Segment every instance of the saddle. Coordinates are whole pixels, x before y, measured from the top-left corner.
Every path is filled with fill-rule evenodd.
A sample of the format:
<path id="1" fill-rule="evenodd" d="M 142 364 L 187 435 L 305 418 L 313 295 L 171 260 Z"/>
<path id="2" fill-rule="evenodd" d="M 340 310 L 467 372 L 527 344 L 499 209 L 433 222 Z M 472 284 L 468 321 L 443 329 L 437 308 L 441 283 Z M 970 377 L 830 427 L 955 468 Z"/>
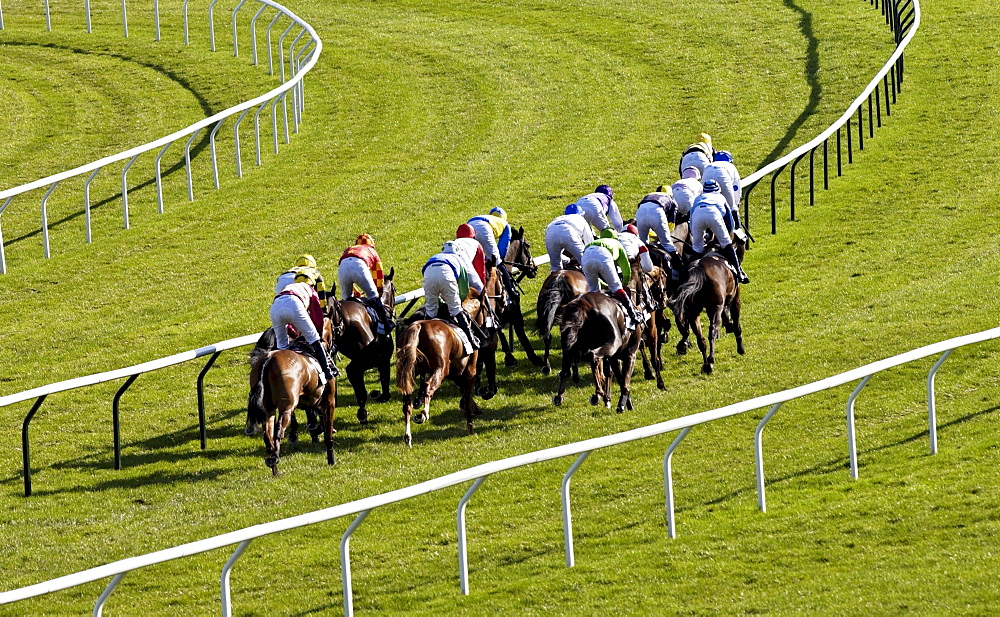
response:
<path id="1" fill-rule="evenodd" d="M 375 327 L 375 332 L 380 335 L 384 335 L 388 333 L 386 325 L 381 319 L 376 310 L 371 306 L 370 302 L 381 301 L 376 299 L 370 300 L 366 298 L 352 297 L 343 302 L 356 302 L 362 305 L 365 309 L 372 323 Z"/>
<path id="2" fill-rule="evenodd" d="M 475 349 L 472 343 L 462 328 L 456 324 L 449 320 L 438 318 L 441 321 L 449 326 L 461 342 L 463 347 L 463 355 L 467 356 L 471 354 Z"/>
<path id="3" fill-rule="evenodd" d="M 299 338 L 289 342 L 289 351 L 292 351 L 304 357 L 312 369 L 317 373 L 320 387 L 324 386 L 327 382 L 321 366 L 318 360 L 314 355 L 310 346 L 305 343 L 303 339 Z M 334 362 L 330 359 L 330 365 L 333 371 L 335 377 L 339 375 L 339 371 Z"/>

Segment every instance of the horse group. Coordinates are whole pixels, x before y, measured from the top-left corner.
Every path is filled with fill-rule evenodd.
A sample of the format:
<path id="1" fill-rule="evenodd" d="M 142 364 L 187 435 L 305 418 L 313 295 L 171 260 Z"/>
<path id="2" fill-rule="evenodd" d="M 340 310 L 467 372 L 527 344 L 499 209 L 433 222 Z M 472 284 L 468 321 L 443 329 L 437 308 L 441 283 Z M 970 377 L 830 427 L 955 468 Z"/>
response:
<path id="1" fill-rule="evenodd" d="M 482 334 L 481 346 L 469 353 L 457 329 L 440 319 L 421 319 L 421 310 L 398 325 L 395 345 L 391 333 L 379 334 L 375 317 L 360 299 L 330 300 L 324 321 L 323 342 L 349 360 L 345 372 L 355 394 L 358 422 L 368 423 L 368 402 L 387 402 L 390 397 L 390 369 L 395 355 L 397 386 L 403 398 L 404 442 L 412 446 L 411 420 L 418 425 L 429 420 L 431 399 L 446 378 L 460 388 L 460 405 L 468 435 L 473 433 L 473 418 L 482 413 L 474 397 L 488 400 L 498 392 L 496 351 L 503 350 L 505 366 L 514 367 L 513 344 L 516 337 L 532 363 L 549 375 L 553 327 L 559 326 L 562 362 L 554 404 L 563 403 L 568 379 L 579 382 L 579 362 L 590 362 L 595 388 L 591 403 L 611 406 L 612 376 L 620 388 L 616 411 L 632 410 L 631 379 L 637 355 L 641 354 L 645 376 L 665 390 L 660 349 L 671 324 L 664 311 L 671 309 L 682 338 L 676 347 L 679 354 L 687 352 L 689 333 L 693 329 L 704 358 L 702 372 L 711 374 L 714 361 L 714 344 L 723 325 L 735 334 L 739 353 L 744 353 L 740 317 L 739 286 L 723 258 L 710 254 L 691 265 L 686 282 L 679 285 L 669 279 L 669 265 L 661 259 L 649 274 L 636 265 L 628 290 L 642 318 L 629 328 L 624 310 L 616 300 L 603 293 L 589 292 L 582 272 L 570 268 L 552 272 L 542 285 L 536 308 L 536 327 L 545 349 L 541 355 L 536 354 L 526 334 L 519 282 L 524 277 L 534 278 L 538 272 L 522 227 L 514 231 L 503 262 L 513 277 L 504 285 L 499 268 L 491 268 L 481 296 L 473 291 L 463 304 Z M 250 436 L 262 428 L 266 464 L 277 476 L 281 442 L 287 434 L 293 444 L 299 435 L 294 409 L 305 410 L 313 443 L 323 434 L 328 464 L 335 464 L 332 427 L 337 391 L 336 379 L 324 384 L 318 367 L 303 354 L 292 350 L 273 350 L 273 336 L 265 332 L 252 354 L 246 433 Z M 395 320 L 394 271 L 389 270 L 380 300 Z M 378 371 L 380 389 L 367 392 L 364 374 L 373 369 Z M 698 317 L 703 309 L 710 320 L 707 342 Z"/>

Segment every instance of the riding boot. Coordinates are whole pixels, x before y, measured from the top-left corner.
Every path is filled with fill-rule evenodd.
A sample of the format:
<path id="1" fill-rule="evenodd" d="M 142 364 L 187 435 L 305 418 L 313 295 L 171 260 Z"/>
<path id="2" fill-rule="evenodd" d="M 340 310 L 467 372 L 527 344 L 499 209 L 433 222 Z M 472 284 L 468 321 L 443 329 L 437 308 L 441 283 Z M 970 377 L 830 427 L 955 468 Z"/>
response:
<path id="1" fill-rule="evenodd" d="M 481 345 L 481 343 L 477 336 L 473 333 L 471 316 L 464 310 L 461 310 L 452 317 L 454 321 L 462 330 L 467 336 L 471 344 L 473 350 L 478 349 Z"/>
<path id="2" fill-rule="evenodd" d="M 738 274 L 739 283 L 744 284 L 749 284 L 749 279 L 743 270 L 739 261 L 734 244 L 730 244 L 721 249 L 721 253 L 734 268 Z"/>
<path id="3" fill-rule="evenodd" d="M 500 262 L 496 264 L 501 282 L 504 286 L 512 300 L 515 300 L 520 296 L 513 283 L 513 278 L 503 262 Z"/>
<path id="4" fill-rule="evenodd" d="M 620 289 L 614 293 L 614 297 L 623 305 L 629 317 L 630 321 L 628 329 L 632 329 L 641 322 L 630 298 L 624 289 Z"/>
<path id="5" fill-rule="evenodd" d="M 325 376 L 328 381 L 334 379 L 338 373 L 335 366 L 331 364 L 328 356 L 322 345 L 321 341 L 317 340 L 310 345 L 310 348 L 321 367 Z"/>
<path id="6" fill-rule="evenodd" d="M 368 300 L 368 305 L 372 307 L 378 317 L 380 323 L 378 329 L 378 334 L 385 334 L 390 332 L 395 328 L 395 324 L 389 315 L 387 310 L 380 298 L 373 298 Z"/>

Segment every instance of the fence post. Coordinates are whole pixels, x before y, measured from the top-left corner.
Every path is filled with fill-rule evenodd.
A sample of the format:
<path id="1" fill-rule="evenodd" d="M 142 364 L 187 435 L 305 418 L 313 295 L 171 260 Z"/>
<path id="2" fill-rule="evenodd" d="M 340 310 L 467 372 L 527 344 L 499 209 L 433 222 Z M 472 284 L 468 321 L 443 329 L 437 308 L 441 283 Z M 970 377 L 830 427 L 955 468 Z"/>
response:
<path id="1" fill-rule="evenodd" d="M 340 550 L 342 573 L 342 582 L 345 613 L 345 617 L 353 617 L 354 613 L 353 608 L 352 587 L 349 546 L 351 536 L 357 528 L 365 519 L 372 510 L 363 510 L 355 519 L 344 533 L 340 545 Z"/>
<path id="2" fill-rule="evenodd" d="M 126 165 L 123 170 L 121 178 L 123 205 L 123 221 L 124 229 L 129 229 L 128 191 L 127 184 L 127 172 L 141 154 L 135 154 Z"/>
<path id="3" fill-rule="evenodd" d="M 847 408 L 847 430 L 849 453 L 851 475 L 853 479 L 858 479 L 857 455 L 855 429 L 854 404 L 857 397 L 860 393 L 862 389 L 866 386 L 872 375 L 868 375 L 862 379 L 860 383 L 854 390 L 848 399 Z"/>
<path id="4" fill-rule="evenodd" d="M 266 101 L 260 105 L 254 115 L 255 146 L 255 159 L 257 167 L 261 165 L 260 133 L 259 128 L 259 116 L 261 112 L 272 101 Z"/>
<path id="5" fill-rule="evenodd" d="M 155 41 L 158 42 L 161 40 L 159 14 L 158 0 L 154 0 L 153 4 L 154 14 L 154 23 Z"/>
<path id="6" fill-rule="evenodd" d="M 95 617 L 101 617 L 104 605 L 125 575 L 125 572 L 115 575 L 99 597 L 95 605 L 92 615 Z"/>
<path id="7" fill-rule="evenodd" d="M 573 539 L 572 522 L 569 488 L 571 477 L 579 468 L 589 455 L 591 451 L 586 451 L 579 455 L 579 456 L 564 476 L 562 483 L 562 504 L 564 528 L 564 534 L 566 565 L 568 567 L 574 567 L 575 563 Z"/>
<path id="8" fill-rule="evenodd" d="M 184 0 L 182 6 L 183 23 L 184 39 L 184 44 L 189 45 L 189 34 L 188 21 L 189 23 L 188 14 L 188 5 L 190 0 Z"/>
<path id="9" fill-rule="evenodd" d="M 266 40 L 268 51 L 268 73 L 272 76 L 274 75 L 273 68 L 273 55 L 271 41 L 271 29 L 283 14 L 280 10 L 269 23 L 266 29 Z"/>
<path id="10" fill-rule="evenodd" d="M 231 20 L 232 24 L 232 35 L 233 41 L 234 57 L 238 57 L 238 38 L 236 18 L 238 12 L 246 2 L 246 0 L 240 0 L 236 7 L 232 10 L 232 16 Z"/>
<path id="11" fill-rule="evenodd" d="M 46 27 L 46 31 L 51 31 L 50 9 L 48 0 L 44 0 L 44 7 Z"/>
<path id="12" fill-rule="evenodd" d="M 771 231 L 772 235 L 776 234 L 776 191 L 775 187 L 776 181 L 788 164 L 782 166 L 773 173 L 771 183 Z"/>
<path id="13" fill-rule="evenodd" d="M 163 214 L 164 212 L 162 190 L 161 163 L 162 158 L 173 142 L 170 142 L 164 146 L 158 155 L 155 161 L 155 175 L 158 209 L 158 213 Z"/>
<path id="14" fill-rule="evenodd" d="M 218 173 L 215 137 L 227 118 L 223 118 L 216 124 L 210 133 L 210 150 L 212 163 L 213 179 L 214 187 L 217 191 L 220 187 Z"/>
<path id="15" fill-rule="evenodd" d="M 113 399 L 113 430 L 114 452 L 114 466 L 115 470 L 122 470 L 121 461 L 120 428 L 120 422 L 119 403 L 122 396 L 137 378 L 140 375 L 137 373 L 129 377 L 123 385 L 116 393 Z"/>
<path id="16" fill-rule="evenodd" d="M 256 23 L 258 19 L 269 6 L 264 3 L 251 20 L 250 25 L 250 34 L 252 53 L 252 64 L 257 66 L 258 62 L 256 36 Z"/>
<path id="17" fill-rule="evenodd" d="M 92 33 L 91 11 L 90 4 L 90 0 L 84 0 L 85 16 L 85 26 L 87 34 Z"/>
<path id="18" fill-rule="evenodd" d="M 805 152 L 793 161 L 790 172 L 790 218 L 793 222 L 795 219 L 795 170 L 799 162 L 805 157 Z"/>
<path id="19" fill-rule="evenodd" d="M 97 174 L 102 168 L 98 168 L 92 172 L 85 182 L 84 189 L 85 222 L 86 230 L 86 242 L 91 244 L 92 238 L 90 192 L 90 185 Z"/>
<path id="20" fill-rule="evenodd" d="M 460 500 L 457 512 L 458 550 L 460 583 L 460 587 L 462 595 L 469 595 L 467 546 L 466 535 L 465 512 L 467 504 L 473 495 L 480 487 L 488 476 L 483 476 L 476 479 L 472 486 L 470 487 Z"/>
<path id="21" fill-rule="evenodd" d="M 22 451 L 23 465 L 24 493 L 25 497 L 31 496 L 32 490 L 30 460 L 29 426 L 32 419 L 48 395 L 41 395 L 34 403 L 25 417 L 22 424 Z"/>
<path id="22" fill-rule="evenodd" d="M 43 235 L 43 244 L 44 256 L 46 259 L 50 258 L 50 242 L 47 218 L 47 202 L 49 197 L 59 183 L 55 182 L 50 187 L 44 195 L 41 204 L 41 219 Z"/>
<path id="23" fill-rule="evenodd" d="M 2 227 L 0 227 L 0 274 L 6 274 L 7 271 L 5 257 L 5 252 L 3 244 L 3 240 Z M 0 207 L 0 214 L 1 216 L 8 206 L 13 200 L 15 196 L 9 196 Z"/>
<path id="24" fill-rule="evenodd" d="M 127 19 L 126 0 L 121 0 L 121 8 L 123 23 L 123 32 L 124 38 L 128 38 L 128 24 Z"/>
<path id="25" fill-rule="evenodd" d="M 810 196 L 810 205 L 815 205 L 815 155 L 816 148 L 815 147 L 810 150 L 809 174 Z"/>
<path id="26" fill-rule="evenodd" d="M 238 179 L 243 177 L 242 171 L 241 156 L 240 143 L 239 128 L 240 124 L 250 110 L 249 106 L 248 108 L 244 110 L 235 123 L 234 128 L 235 159 Z"/>
<path id="27" fill-rule="evenodd" d="M 208 23 L 210 34 L 210 49 L 213 53 L 216 51 L 214 31 L 214 7 L 218 0 L 211 0 L 211 1 L 208 7 Z"/>
<path id="28" fill-rule="evenodd" d="M 783 403 L 778 403 L 772 406 L 772 407 L 759 423 L 755 431 L 755 452 L 756 474 L 758 497 L 758 504 L 761 512 L 766 512 L 765 484 L 763 462 L 762 435 L 764 428 Z"/>
<path id="29" fill-rule="evenodd" d="M 225 564 L 220 577 L 220 586 L 222 609 L 222 613 L 223 617 L 231 617 L 232 613 L 231 598 L 230 573 L 236 562 L 243 554 L 250 544 L 251 540 L 245 540 L 239 544 L 236 550 L 230 557 Z"/>
<path id="30" fill-rule="evenodd" d="M 207 449 L 206 432 L 206 420 L 204 396 L 204 378 L 222 351 L 215 351 L 211 357 L 199 374 L 197 380 L 197 392 L 199 419 L 199 425 L 200 445 L 202 450 Z"/>
<path id="31" fill-rule="evenodd" d="M 672 475 L 672 466 L 671 462 L 673 453 L 692 428 L 690 426 L 683 429 L 679 435 L 674 440 L 665 452 L 663 465 L 665 486 L 666 504 L 666 509 L 668 528 L 668 534 L 670 538 L 676 538 L 674 511 L 674 501 Z"/>
<path id="32" fill-rule="evenodd" d="M 185 145 L 185 162 L 189 201 L 194 201 L 193 186 L 190 156 L 190 148 L 192 143 L 196 137 L 201 131 L 201 128 L 192 133 L 191 137 L 188 140 Z"/>
<path id="33" fill-rule="evenodd" d="M 946 351 L 934 365 L 928 374 L 927 383 L 928 418 L 930 445 L 930 450 L 931 454 L 937 454 L 938 449 L 937 445 L 936 414 L 936 407 L 934 385 L 935 376 L 938 370 L 954 349 Z"/>

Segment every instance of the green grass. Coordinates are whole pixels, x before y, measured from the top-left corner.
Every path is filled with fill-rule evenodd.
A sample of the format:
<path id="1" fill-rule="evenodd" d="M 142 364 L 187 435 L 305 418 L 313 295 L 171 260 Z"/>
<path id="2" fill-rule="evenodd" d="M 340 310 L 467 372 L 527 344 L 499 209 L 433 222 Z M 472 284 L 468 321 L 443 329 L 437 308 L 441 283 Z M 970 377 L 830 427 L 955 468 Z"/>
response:
<path id="1" fill-rule="evenodd" d="M 166 215 L 156 215 L 152 186 L 130 192 L 132 230 L 121 230 L 118 174 L 109 169 L 95 184 L 95 242 L 84 243 L 79 182 L 60 185 L 51 202 L 53 259 L 40 257 L 36 198 L 16 199 L 2 220 L 10 273 L 0 279 L 0 377 L 4 394 L 155 358 L 264 329 L 273 276 L 305 249 L 331 277 L 336 256 L 359 231 L 372 229 L 405 290 L 419 285 L 419 266 L 464 218 L 501 203 L 541 249 L 541 228 L 567 202 L 607 180 L 626 209 L 651 187 L 672 178 L 678 152 L 702 129 L 735 154 L 745 176 L 785 143 L 785 152 L 806 141 L 838 117 L 889 53 L 892 42 L 877 12 L 864 2 L 648 2 L 299 3 L 290 7 L 316 27 L 326 47 L 308 80 L 303 131 L 258 169 L 247 156 L 253 133 L 243 132 L 245 179 L 234 179 L 230 138 L 219 142 L 223 190 L 213 192 L 207 151 L 195 159 L 196 202 L 187 203 L 183 169 L 166 177 Z M 798 222 L 781 217 L 777 237 L 765 234 L 765 188 L 755 191 L 751 219 L 758 242 L 749 254 L 744 319 L 748 354 L 737 358 L 731 336 L 720 341 L 716 375 L 702 377 L 697 357 L 666 356 L 666 394 L 639 379 L 635 411 L 620 416 L 586 404 L 587 390 L 571 390 L 562 409 L 549 404 L 556 383 L 522 364 L 502 377 L 502 390 L 469 438 L 462 434 L 454 388 L 446 386 L 410 450 L 402 446 L 399 401 L 372 407 L 372 426 L 357 427 L 350 394 L 342 395 L 337 422 L 338 466 L 327 469 L 319 448 L 300 444 L 272 480 L 261 462 L 262 443 L 241 436 L 247 368 L 241 352 L 225 353 L 208 376 L 209 449 L 197 447 L 194 363 L 141 377 L 123 399 L 124 470 L 111 469 L 110 384 L 49 397 L 32 426 L 34 497 L 21 497 L 19 421 L 29 405 L 11 407 L 0 440 L 0 556 L 9 589 L 134 555 L 385 491 L 499 458 L 657 422 L 813 381 L 914 347 L 997 325 L 997 252 L 991 177 L 998 173 L 995 44 L 1000 35 L 987 1 L 925 0 L 923 26 L 907 55 L 905 90 L 886 125 L 813 207 L 798 204 Z M 573 480 L 577 568 L 564 568 L 558 487 L 569 459 L 503 474 L 487 481 L 468 508 L 472 596 L 458 594 L 454 518 L 461 487 L 375 511 L 351 542 L 357 614 L 858 613 L 982 614 L 996 604 L 996 417 L 998 344 L 991 343 L 953 353 L 938 378 L 941 454 L 927 456 L 924 381 L 931 359 L 875 377 L 857 404 L 861 480 L 848 478 L 843 413 L 849 386 L 785 405 L 765 433 L 769 513 L 756 512 L 751 432 L 765 410 L 694 429 L 673 460 L 679 538 L 666 538 L 661 465 L 670 436 L 595 453 Z M 230 6 L 216 6 L 220 53 L 207 52 L 203 6 L 192 6 L 192 47 L 181 45 L 179 7 L 164 7 L 165 42 L 153 44 L 149 16 L 133 10 L 128 41 L 121 40 L 114 2 L 95 6 L 95 34 L 84 35 L 78 9 L 55 7 L 54 32 L 46 35 L 36 6 L 5 2 L 6 29 L 0 36 L 4 110 L 13 121 L 0 128 L 5 188 L 147 141 L 274 86 L 247 58 L 232 59 L 221 35 Z M 234 572 L 235 615 L 335 613 L 341 610 L 337 543 L 348 519 L 255 541 Z M 218 573 L 228 554 L 218 551 L 129 574 L 104 614 L 214 614 L 218 609 Z M 1 608 L 4 615 L 77 615 L 90 610 L 101 583 Z M 129 176 L 137 184 L 151 178 L 151 161 L 140 160 Z M 811 16 L 814 56 L 795 7 Z M 162 109 L 138 97 L 150 90 Z"/>

